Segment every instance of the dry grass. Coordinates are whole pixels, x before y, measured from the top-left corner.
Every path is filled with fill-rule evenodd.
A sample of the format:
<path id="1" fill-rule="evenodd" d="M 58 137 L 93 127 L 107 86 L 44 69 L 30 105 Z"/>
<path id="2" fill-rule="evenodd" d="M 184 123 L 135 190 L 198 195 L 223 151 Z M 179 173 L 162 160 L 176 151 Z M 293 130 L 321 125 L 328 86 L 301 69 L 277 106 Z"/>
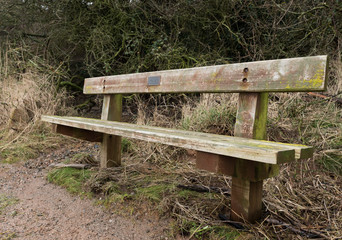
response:
<path id="1" fill-rule="evenodd" d="M 255 239 L 308 239 L 312 238 L 337 239 L 342 235 L 342 188 L 342 156 L 342 107 L 335 101 L 341 92 L 342 66 L 341 61 L 332 61 L 327 90 L 325 94 L 332 96 L 324 99 L 303 93 L 271 93 L 269 102 L 268 123 L 268 140 L 307 144 L 315 147 L 315 158 L 300 162 L 282 165 L 280 173 L 277 177 L 266 180 L 264 187 L 264 221 L 256 225 L 243 224 L 242 227 Z M 222 214 L 230 211 L 229 197 L 222 189 L 230 189 L 230 177 L 218 176 L 195 170 L 193 164 L 189 160 L 191 153 L 173 147 L 137 141 L 133 141 L 132 151 L 127 156 L 126 164 L 132 165 L 115 173 L 115 185 L 118 190 L 122 183 L 120 179 L 125 179 L 125 184 L 148 188 L 159 184 L 165 187 L 162 196 L 157 202 L 157 206 L 150 209 L 162 209 L 162 214 L 170 214 L 175 218 L 178 231 L 196 238 L 209 238 L 209 233 L 204 230 L 209 226 L 221 226 L 230 221 L 222 220 Z M 140 124 L 144 124 L 231 135 L 234 127 L 237 97 L 233 94 L 204 94 L 200 96 L 185 97 L 175 105 L 170 103 L 170 96 L 163 96 L 138 98 L 138 117 L 134 120 Z M 208 195 L 200 194 L 195 191 L 178 189 L 177 185 L 197 186 L 212 191 Z M 146 172 L 131 170 L 138 164 L 152 164 L 158 167 Z M 144 185 L 140 186 L 141 182 L 145 178 L 153 178 Z M 119 199 L 124 202 L 132 198 L 127 196 Z M 221 189 L 221 193 L 216 191 L 213 189 Z M 233 230 L 225 229 L 226 233 Z"/>
<path id="2" fill-rule="evenodd" d="M 0 125 L 4 127 L 11 119 L 11 117 L 15 117 L 14 121 L 19 120 L 17 128 L 22 129 L 26 127 L 28 122 L 32 125 L 37 124 L 42 114 L 54 114 L 60 112 L 66 113 L 72 109 L 65 106 L 67 98 L 65 92 L 57 92 L 54 84 L 48 76 L 32 72 L 26 72 L 28 73 L 21 74 L 18 79 L 10 77 L 0 82 L 1 95 L 0 100 L 1 103 L 0 108 L 3 113 L 0 120 Z M 18 117 L 13 115 L 14 108 L 22 114 L 19 119 Z M 20 126 L 21 122 L 24 126 Z"/>
<path id="3" fill-rule="evenodd" d="M 328 239 L 336 239 L 342 235 L 341 171 L 342 167 L 341 149 L 342 143 L 342 107 L 335 103 L 334 98 L 323 99 L 310 96 L 304 93 L 294 93 L 290 94 L 274 93 L 270 95 L 268 119 L 268 139 L 277 141 L 313 145 L 316 149 L 314 158 L 303 162 L 282 165 L 279 176 L 266 180 L 264 195 L 264 221 L 256 225 L 243 224 L 238 226 L 244 228 L 242 235 L 251 234 L 253 239 L 295 239 L 318 237 Z M 136 208 L 130 211 L 144 212 L 157 210 L 159 214 L 172 216 L 175 220 L 175 231 L 194 238 L 221 239 L 212 233 L 216 227 L 222 227 L 232 223 L 226 220 L 224 215 L 230 212 L 229 199 L 230 178 L 196 170 L 193 163 L 188 160 L 193 157 L 190 152 L 174 147 L 131 140 L 126 140 L 130 150 L 125 154 L 126 166 L 110 170 L 101 170 L 91 176 L 87 184 L 91 191 L 105 195 L 107 204 L 113 206 L 128 203 Z M 1 154 L 18 152 L 19 158 L 34 157 L 41 145 L 51 146 L 58 143 L 44 126 L 40 125 L 39 120 L 41 114 L 64 114 L 69 115 L 71 110 L 65 106 L 66 94 L 57 92 L 50 75 L 43 74 L 34 70 L 27 70 L 22 74 L 14 76 L 9 74 L 0 83 L 0 109 L 4 114 L 0 116 L 0 125 L 4 131 L 0 137 Z M 204 94 L 200 96 L 170 95 L 134 96 L 132 101 L 126 99 L 126 103 L 135 105 L 129 109 L 138 117 L 127 116 L 132 121 L 143 124 L 223 134 L 233 135 L 236 109 L 237 95 L 231 94 Z M 327 94 L 338 97 L 341 91 L 342 65 L 341 61 L 332 61 Z M 13 109 L 20 109 L 20 118 L 16 118 L 11 125 L 7 124 L 13 115 Z M 237 230 L 233 228 L 225 228 L 224 237 Z M 207 189 L 207 192 L 198 192 L 198 189 Z M 7 70 L 0 64 L 2 72 Z M 17 148 L 21 144 L 26 144 L 23 148 Z M 8 157 L 0 154 L 0 159 Z M 37 140 L 31 137 L 36 134 Z M 187 185 L 190 189 L 181 188 Z"/>
<path id="4" fill-rule="evenodd" d="M 54 114 L 60 112 L 67 112 L 69 108 L 65 106 L 66 95 L 63 93 L 57 93 L 54 85 L 47 76 L 41 74 L 30 72 L 20 75 L 20 80 L 9 77 L 0 82 L 0 111 L 3 113 L 0 118 L 0 148 L 1 152 L 0 157 L 1 161 L 10 163 L 35 157 L 38 153 L 44 149 L 53 147 L 59 144 L 60 140 L 58 136 L 52 135 L 50 130 L 39 121 L 42 114 Z"/>
<path id="5" fill-rule="evenodd" d="M 63 91 L 57 91 L 55 82 L 61 75 L 59 68 L 53 68 L 37 57 L 26 59 L 27 51 L 23 48 L 15 48 L 11 49 L 0 50 L 0 113 L 0 161 L 10 163 L 35 157 L 40 152 L 44 149 L 54 147 L 60 143 L 60 138 L 52 134 L 49 128 L 40 122 L 40 118 L 42 114 L 71 114 L 74 110 L 66 105 L 70 97 Z"/>
<path id="6" fill-rule="evenodd" d="M 102 202 L 116 212 L 124 215 L 128 213 L 135 216 L 144 216 L 145 212 L 156 213 L 162 216 L 170 216 L 174 219 L 173 230 L 175 235 L 180 234 L 195 237 L 190 239 L 232 239 L 240 234 L 242 238 L 252 235 L 252 239 L 308 239 L 313 238 L 336 239 L 342 234 L 341 229 L 342 223 L 341 186 L 342 180 L 340 176 L 330 175 L 318 168 L 313 161 L 289 164 L 283 166 L 279 176 L 266 181 L 263 199 L 264 208 L 263 221 L 253 225 L 247 224 L 237 224 L 226 219 L 230 211 L 230 190 L 231 182 L 229 177 L 196 170 L 192 163 L 176 163 L 172 166 L 159 165 L 135 161 L 125 154 L 125 166 L 113 169 L 96 169 L 86 184 L 90 192 L 102 195 Z M 215 231 L 223 226 L 219 233 L 226 237 L 219 238 Z M 236 227 L 243 230 L 236 231 Z"/>

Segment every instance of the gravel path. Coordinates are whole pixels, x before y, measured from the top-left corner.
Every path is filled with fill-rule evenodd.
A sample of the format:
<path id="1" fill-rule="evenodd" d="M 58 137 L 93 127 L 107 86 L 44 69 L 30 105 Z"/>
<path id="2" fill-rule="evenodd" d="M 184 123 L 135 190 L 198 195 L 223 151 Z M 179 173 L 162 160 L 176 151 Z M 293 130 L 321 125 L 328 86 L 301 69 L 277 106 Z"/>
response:
<path id="1" fill-rule="evenodd" d="M 46 173 L 44 169 L 35 168 L 29 169 L 23 164 L 8 165 L 6 164 L 0 164 L 0 196 L 11 197 L 18 199 L 18 202 L 5 208 L 2 212 L 0 207 L 0 239 L 23 239 L 27 240 L 50 239 L 125 239 L 129 240 L 148 239 L 168 239 L 165 232 L 168 226 L 168 222 L 152 219 L 148 219 L 148 215 L 143 219 L 136 217 L 125 218 L 127 217 L 117 216 L 100 206 L 95 206 L 93 201 L 88 199 L 80 199 L 80 197 L 71 195 L 64 189 L 49 183 L 45 180 Z"/>

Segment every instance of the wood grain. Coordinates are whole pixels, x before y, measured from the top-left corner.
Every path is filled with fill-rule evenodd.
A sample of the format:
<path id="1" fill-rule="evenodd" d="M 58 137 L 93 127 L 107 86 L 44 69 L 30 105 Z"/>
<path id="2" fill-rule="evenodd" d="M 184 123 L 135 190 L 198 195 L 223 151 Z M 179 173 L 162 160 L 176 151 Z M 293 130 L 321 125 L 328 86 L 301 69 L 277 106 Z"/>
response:
<path id="1" fill-rule="evenodd" d="M 93 142 L 102 142 L 103 136 L 103 134 L 98 132 L 90 131 L 82 129 L 70 127 L 69 126 L 57 125 L 55 129 L 53 130 L 57 133 L 80 139 Z"/>
<path id="2" fill-rule="evenodd" d="M 310 91 L 323 91 L 325 88 L 325 82 L 327 71 L 327 56 L 315 56 L 313 57 L 294 58 L 286 59 L 262 61 L 192 68 L 151 72 L 99 77 L 85 79 L 84 90 L 84 94 L 102 94 L 125 93 L 163 93 L 206 92 L 283 92 Z M 148 85 L 148 77 L 153 77 L 160 78 L 160 85 Z"/>
<path id="3" fill-rule="evenodd" d="M 121 136 L 111 135 L 103 131 L 103 138 L 101 146 L 101 154 L 100 167 L 103 168 L 116 167 L 121 165 Z M 116 94 L 114 95 L 105 95 L 104 97 L 102 111 L 101 119 L 106 120 L 121 121 L 122 111 L 122 94 Z"/>
<path id="4" fill-rule="evenodd" d="M 239 159 L 234 159 L 234 175 L 232 179 L 232 189 L 231 206 L 232 210 L 231 215 L 232 220 L 239 221 L 246 220 L 253 223 L 261 217 L 262 203 L 262 192 L 263 180 L 252 181 L 245 177 L 252 174 L 257 180 L 261 177 L 268 177 L 278 173 L 278 166 L 265 163 L 255 162 Z M 241 93 L 239 96 L 237 115 L 237 119 L 235 124 L 234 135 L 238 137 L 242 137 L 258 139 L 266 139 L 266 133 L 267 112 L 268 106 L 268 93 Z"/>
<path id="5" fill-rule="evenodd" d="M 105 121 L 96 119 L 92 119 L 72 117 L 43 116 L 41 120 L 52 123 L 69 126 L 112 135 L 120 136 L 153 142 L 171 145 L 195 150 L 240 158 L 243 158 L 255 161 L 275 164 L 279 163 L 288 162 L 295 160 L 295 151 L 303 152 L 312 151 L 311 147 L 305 146 L 301 147 L 295 144 L 292 149 L 290 144 L 278 144 L 275 142 L 264 141 L 211 134 L 156 127 L 147 126 L 111 121 Z"/>

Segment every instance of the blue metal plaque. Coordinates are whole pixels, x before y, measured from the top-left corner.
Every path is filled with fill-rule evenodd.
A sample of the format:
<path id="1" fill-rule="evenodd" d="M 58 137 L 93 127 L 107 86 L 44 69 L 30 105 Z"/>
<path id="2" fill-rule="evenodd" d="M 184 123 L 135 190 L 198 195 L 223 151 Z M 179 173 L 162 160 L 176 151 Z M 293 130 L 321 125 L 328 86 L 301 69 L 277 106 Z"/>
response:
<path id="1" fill-rule="evenodd" d="M 156 86 L 160 85 L 161 76 L 152 76 L 148 77 L 148 86 Z"/>

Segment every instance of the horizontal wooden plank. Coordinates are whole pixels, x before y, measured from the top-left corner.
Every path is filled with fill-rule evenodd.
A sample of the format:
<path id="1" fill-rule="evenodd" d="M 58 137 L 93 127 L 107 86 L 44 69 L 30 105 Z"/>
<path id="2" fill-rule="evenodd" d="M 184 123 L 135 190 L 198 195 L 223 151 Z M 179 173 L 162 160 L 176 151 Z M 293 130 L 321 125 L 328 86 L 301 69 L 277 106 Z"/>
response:
<path id="1" fill-rule="evenodd" d="M 234 137 L 180 130 L 155 127 L 118 122 L 84 118 L 72 117 L 42 116 L 42 120 L 47 122 L 103 133 L 131 138 L 170 145 L 212 153 L 266 163 L 277 164 L 295 160 L 296 156 L 300 156 L 302 151 L 312 151 L 310 147 L 295 145 L 279 143 Z"/>
<path id="2" fill-rule="evenodd" d="M 62 125 L 57 125 L 55 130 L 57 134 L 58 133 L 76 138 L 88 141 L 95 142 L 102 142 L 103 136 L 103 134 L 101 133 L 96 132 L 82 129 L 76 128 L 71 127 Z"/>
<path id="3" fill-rule="evenodd" d="M 328 62 L 326 54 L 322 56 L 306 57 L 241 63 L 183 69 L 151 72 L 89 78 L 84 80 L 84 94 L 102 94 L 125 93 L 167 93 L 200 92 L 283 92 L 310 91 L 321 91 L 325 90 L 325 86 Z"/>

